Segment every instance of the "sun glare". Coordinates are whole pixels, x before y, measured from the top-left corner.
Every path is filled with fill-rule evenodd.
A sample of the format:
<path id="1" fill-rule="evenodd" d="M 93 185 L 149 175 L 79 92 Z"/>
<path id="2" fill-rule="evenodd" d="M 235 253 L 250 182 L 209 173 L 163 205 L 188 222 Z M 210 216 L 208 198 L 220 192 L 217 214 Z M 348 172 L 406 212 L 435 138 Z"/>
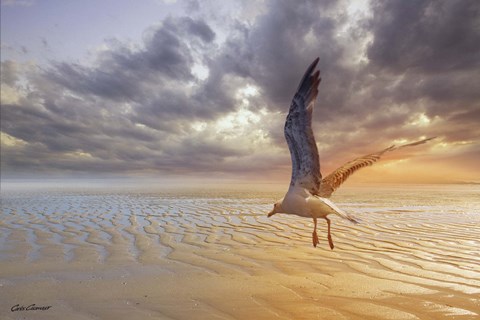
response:
<path id="1" fill-rule="evenodd" d="M 431 119 L 424 113 L 421 113 L 417 115 L 417 117 L 410 123 L 415 126 L 420 126 L 420 127 L 429 125 L 431 123 Z"/>
<path id="2" fill-rule="evenodd" d="M 217 120 L 215 126 L 217 133 L 228 131 L 232 131 L 236 132 L 243 131 L 246 126 L 260 122 L 260 116 L 255 114 L 249 110 L 245 109 L 246 108 L 242 108 L 234 112 L 229 114 Z"/>
<path id="3" fill-rule="evenodd" d="M 347 12 L 349 16 L 353 16 L 359 14 L 365 14 L 368 12 L 369 6 L 369 0 L 355 0 L 357 1 L 352 1 L 348 3 L 347 8 Z"/>
<path id="4" fill-rule="evenodd" d="M 256 96 L 259 94 L 259 88 L 253 85 L 249 84 L 244 87 L 239 89 L 237 92 L 237 98 L 246 98 Z"/>
<path id="5" fill-rule="evenodd" d="M 191 71 L 194 76 L 200 80 L 204 80 L 208 78 L 209 74 L 209 69 L 205 66 L 201 64 L 195 63 L 192 68 Z"/>

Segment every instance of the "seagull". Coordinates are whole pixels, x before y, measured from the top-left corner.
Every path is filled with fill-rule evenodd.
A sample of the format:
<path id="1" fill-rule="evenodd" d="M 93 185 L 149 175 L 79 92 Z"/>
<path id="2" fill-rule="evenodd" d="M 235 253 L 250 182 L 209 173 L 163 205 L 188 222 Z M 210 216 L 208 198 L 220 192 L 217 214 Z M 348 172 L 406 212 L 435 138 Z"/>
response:
<path id="1" fill-rule="evenodd" d="M 273 209 L 268 214 L 268 218 L 278 213 L 292 214 L 313 219 L 314 225 L 312 236 L 312 243 L 315 248 L 319 243 L 317 232 L 317 219 L 322 218 L 326 220 L 328 227 L 328 240 L 329 246 L 333 250 L 334 246 L 331 234 L 331 222 L 327 215 L 335 214 L 355 224 L 359 222 L 356 218 L 339 208 L 329 199 L 333 192 L 338 189 L 343 182 L 356 171 L 364 167 L 372 165 L 379 160 L 384 153 L 406 147 L 422 144 L 436 137 L 429 138 L 398 146 L 393 145 L 380 151 L 360 157 L 346 163 L 324 178 L 321 177 L 319 156 L 312 128 L 312 114 L 321 79 L 319 70 L 315 71 L 319 58 L 316 58 L 308 68 L 302 78 L 291 103 L 284 127 L 284 134 L 290 151 L 292 166 L 292 172 L 290 186 L 284 197 L 275 203 Z"/>

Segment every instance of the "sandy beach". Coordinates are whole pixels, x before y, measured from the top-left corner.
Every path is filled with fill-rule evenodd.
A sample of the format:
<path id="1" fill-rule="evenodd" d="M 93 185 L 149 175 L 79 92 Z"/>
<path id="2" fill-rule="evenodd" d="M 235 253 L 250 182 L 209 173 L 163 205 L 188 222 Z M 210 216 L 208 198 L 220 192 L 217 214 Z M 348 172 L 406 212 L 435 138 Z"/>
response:
<path id="1" fill-rule="evenodd" d="M 332 198 L 338 205 L 362 220 L 357 226 L 332 216 L 332 232 L 336 247 L 332 252 L 328 246 L 324 220 L 319 225 L 320 246 L 314 249 L 311 243 L 312 221 L 294 216 L 277 215 L 269 219 L 265 215 L 284 190 L 241 190 L 213 191 L 123 190 L 78 188 L 35 190 L 2 188 L 0 231 L 0 319 L 323 319 L 479 319 L 480 313 L 480 187 L 475 185 L 432 185 L 388 186 L 346 186 Z"/>

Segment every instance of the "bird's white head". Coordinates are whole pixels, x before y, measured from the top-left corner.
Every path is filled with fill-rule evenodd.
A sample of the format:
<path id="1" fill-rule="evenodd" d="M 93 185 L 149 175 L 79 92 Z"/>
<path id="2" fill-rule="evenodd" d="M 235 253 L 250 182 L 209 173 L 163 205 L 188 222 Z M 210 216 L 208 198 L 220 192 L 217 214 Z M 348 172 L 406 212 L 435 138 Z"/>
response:
<path id="1" fill-rule="evenodd" d="M 282 198 L 274 204 L 272 211 L 269 212 L 267 216 L 270 217 L 275 214 L 284 212 L 282 205 L 283 199 L 284 198 Z"/>

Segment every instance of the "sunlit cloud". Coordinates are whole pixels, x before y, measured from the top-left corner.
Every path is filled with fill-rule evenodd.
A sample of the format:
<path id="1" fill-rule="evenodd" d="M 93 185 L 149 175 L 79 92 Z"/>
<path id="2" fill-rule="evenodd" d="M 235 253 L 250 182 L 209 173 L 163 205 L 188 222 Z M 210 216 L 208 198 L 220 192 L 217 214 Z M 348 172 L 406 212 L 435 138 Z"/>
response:
<path id="1" fill-rule="evenodd" d="M 199 64 L 194 64 L 191 71 L 192 71 L 192 74 L 200 80 L 204 80 L 208 78 L 209 74 L 209 69 L 205 65 Z"/>
<path id="2" fill-rule="evenodd" d="M 431 119 L 424 113 L 419 113 L 421 114 L 417 114 L 416 116 L 410 124 L 414 126 L 422 127 L 427 126 L 431 123 Z"/>
<path id="3" fill-rule="evenodd" d="M 26 145 L 27 143 L 26 141 L 13 137 L 3 132 L 0 132 L 0 135 L 1 145 L 7 147 L 20 147 Z"/>

